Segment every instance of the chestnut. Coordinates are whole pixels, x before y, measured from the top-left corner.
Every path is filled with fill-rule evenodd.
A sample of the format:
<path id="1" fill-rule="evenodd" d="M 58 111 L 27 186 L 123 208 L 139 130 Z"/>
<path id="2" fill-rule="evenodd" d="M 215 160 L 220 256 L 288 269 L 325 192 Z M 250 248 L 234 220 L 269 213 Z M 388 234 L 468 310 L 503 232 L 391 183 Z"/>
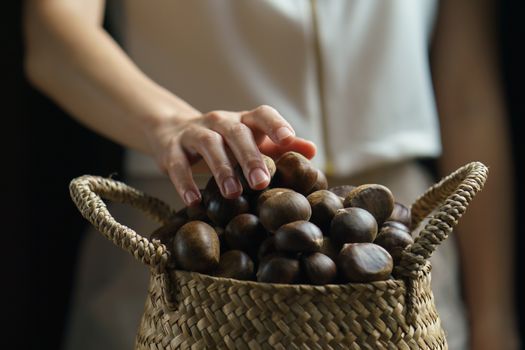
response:
<path id="1" fill-rule="evenodd" d="M 401 257 L 401 252 L 409 245 L 414 243 L 414 239 L 412 237 L 409 232 L 401 228 L 393 226 L 387 226 L 383 225 L 383 226 L 374 242 L 376 244 L 385 248 L 389 252 L 393 259 L 395 265 L 398 263 Z"/>
<path id="2" fill-rule="evenodd" d="M 253 279 L 254 275 L 254 264 L 251 258 L 245 253 L 239 250 L 230 250 L 220 256 L 219 264 L 213 275 L 217 277 L 230 278 L 241 280 L 248 280 Z"/>
<path id="3" fill-rule="evenodd" d="M 311 216 L 311 208 L 307 199 L 299 193 L 292 191 L 286 191 L 272 196 L 265 200 L 260 206 L 259 217 L 261 223 L 268 231 L 273 232 L 283 225 L 290 222 L 301 220 L 309 220 Z"/>
<path id="4" fill-rule="evenodd" d="M 258 249 L 257 258 L 259 262 L 261 261 L 267 256 L 271 254 L 276 252 L 275 243 L 275 237 L 273 236 L 269 236 L 262 242 Z"/>
<path id="5" fill-rule="evenodd" d="M 249 210 L 249 204 L 247 200 L 244 196 L 240 196 L 236 198 L 232 199 L 227 199 L 223 197 L 219 194 L 214 196 L 209 199 L 207 207 L 207 214 L 209 218 L 215 225 L 223 227 L 232 219 L 236 216 L 243 213 L 247 213 Z"/>
<path id="6" fill-rule="evenodd" d="M 361 283 L 384 280 L 389 278 L 393 268 L 393 260 L 389 253 L 382 247 L 373 243 L 352 243 L 344 245 L 339 254 L 337 261 L 337 267 L 344 282 L 356 282 Z"/>
<path id="7" fill-rule="evenodd" d="M 312 193 L 316 191 L 322 190 L 326 190 L 328 187 L 328 182 L 326 176 L 320 169 L 316 169 L 317 171 L 317 178 L 313 186 L 309 189 L 307 193 Z"/>
<path id="8" fill-rule="evenodd" d="M 327 190 L 319 190 L 308 195 L 307 200 L 309 201 L 312 211 L 310 221 L 318 226 L 325 233 L 329 232 L 330 224 L 332 219 L 335 215 L 336 211 L 343 208 L 343 203 L 341 199 L 335 194 Z"/>
<path id="9" fill-rule="evenodd" d="M 356 187 L 348 194 L 344 201 L 344 207 L 358 207 L 369 211 L 375 218 L 379 226 L 391 216 L 394 206 L 394 198 L 390 190 L 385 186 L 378 184 L 367 184 Z"/>
<path id="10" fill-rule="evenodd" d="M 390 216 L 387 220 L 388 221 L 396 221 L 401 223 L 408 227 L 412 226 L 411 225 L 411 212 L 409 208 L 402 204 L 398 202 L 396 202 L 395 201 L 393 210 Z"/>
<path id="11" fill-rule="evenodd" d="M 340 197 L 344 198 L 343 199 L 347 197 L 347 196 L 356 186 L 350 185 L 339 185 L 341 186 L 337 186 L 327 189 Z"/>
<path id="12" fill-rule="evenodd" d="M 300 281 L 301 277 L 300 262 L 296 259 L 278 255 L 264 260 L 260 264 L 256 275 L 259 282 L 292 284 Z"/>
<path id="13" fill-rule="evenodd" d="M 332 220 L 330 228 L 330 237 L 334 244 L 341 246 L 346 243 L 352 243 L 373 242 L 376 237 L 378 229 L 377 223 L 374 217 L 367 211 L 361 208 L 346 208 L 338 210 Z"/>
<path id="14" fill-rule="evenodd" d="M 228 250 L 228 246 L 226 242 L 225 235 L 225 229 L 219 226 L 214 226 L 214 228 L 216 232 L 219 239 L 220 245 L 220 251 L 223 252 L 227 251 Z"/>
<path id="15" fill-rule="evenodd" d="M 321 249 L 323 241 L 323 235 L 320 229 L 314 224 L 308 221 L 300 220 L 302 221 L 296 221 L 280 226 L 275 233 L 275 247 L 277 251 L 296 253 L 302 253 L 315 252 Z"/>
<path id="16" fill-rule="evenodd" d="M 208 216 L 207 215 L 206 207 L 202 201 L 198 203 L 187 207 L 186 208 L 186 214 L 188 217 L 189 221 L 199 220 L 202 221 L 208 222 L 209 220 Z"/>
<path id="17" fill-rule="evenodd" d="M 256 215 L 259 215 L 261 205 L 269 198 L 275 195 L 279 194 L 283 192 L 293 192 L 293 190 L 287 188 L 283 188 L 277 187 L 275 188 L 267 189 L 262 191 L 257 198 L 255 208 L 256 206 L 255 211 Z"/>
<path id="18" fill-rule="evenodd" d="M 314 168 L 309 160 L 301 154 L 296 152 L 291 151 L 283 154 L 276 162 L 277 173 L 276 173 L 278 185 L 282 187 L 290 188 L 302 194 L 307 194 L 317 181 L 318 175 L 317 169 Z"/>
<path id="19" fill-rule="evenodd" d="M 302 270 L 307 282 L 316 285 L 323 285 L 332 283 L 336 279 L 337 275 L 337 268 L 335 262 L 329 257 L 319 252 L 316 252 L 308 255 L 303 255 L 301 259 L 301 266 Z"/>
<path id="20" fill-rule="evenodd" d="M 261 224 L 258 217 L 252 214 L 244 213 L 233 218 L 228 224 L 225 229 L 225 237 L 227 245 L 231 249 L 244 251 L 250 256 L 255 257 L 259 247 L 268 236 L 267 232 Z"/>
<path id="21" fill-rule="evenodd" d="M 215 269 L 219 263 L 220 251 L 220 246 L 219 239 L 215 230 L 211 226 L 204 222 L 200 221 L 190 221 L 182 226 L 177 232 L 173 241 L 173 253 L 177 267 L 183 270 L 192 271 L 203 273 L 209 273 Z"/>
<path id="22" fill-rule="evenodd" d="M 396 221 L 392 221 L 388 220 L 390 221 L 385 221 L 382 225 L 380 231 L 386 227 L 390 227 L 398 229 L 405 231 L 410 234 L 411 234 L 410 228 L 403 224 L 403 223 Z"/>
<path id="23" fill-rule="evenodd" d="M 324 238 L 323 236 L 323 241 L 320 252 L 329 257 L 333 260 L 335 261 L 336 260 L 340 250 L 340 247 L 332 242 L 330 238 L 325 236 Z"/>
<path id="24" fill-rule="evenodd" d="M 169 249 L 171 249 L 173 240 L 176 233 L 187 221 L 187 219 L 181 215 L 175 215 L 170 222 L 160 227 L 150 234 L 150 241 L 158 240 L 163 244 Z"/>
<path id="25" fill-rule="evenodd" d="M 222 196 L 220 189 L 217 184 L 214 177 L 210 177 L 204 189 L 201 190 L 202 202 L 203 204 L 206 209 L 211 198 L 216 198 L 214 197 Z"/>

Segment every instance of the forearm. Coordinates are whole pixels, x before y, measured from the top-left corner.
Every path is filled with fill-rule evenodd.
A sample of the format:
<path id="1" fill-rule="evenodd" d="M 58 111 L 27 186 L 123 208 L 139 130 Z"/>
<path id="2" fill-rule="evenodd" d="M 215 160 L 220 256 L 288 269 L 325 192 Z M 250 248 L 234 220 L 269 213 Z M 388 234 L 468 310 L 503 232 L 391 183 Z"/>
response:
<path id="1" fill-rule="evenodd" d="M 54 2 L 37 0 L 27 2 L 25 9 L 26 59 L 26 72 L 32 83 L 52 98 L 79 121 L 98 132 L 119 143 L 151 154 L 150 145 L 144 131 L 164 119 L 199 114 L 196 110 L 151 80 L 137 68 L 123 51 L 99 24 L 100 18 L 82 15 L 72 7 L 66 6 L 58 0 Z"/>

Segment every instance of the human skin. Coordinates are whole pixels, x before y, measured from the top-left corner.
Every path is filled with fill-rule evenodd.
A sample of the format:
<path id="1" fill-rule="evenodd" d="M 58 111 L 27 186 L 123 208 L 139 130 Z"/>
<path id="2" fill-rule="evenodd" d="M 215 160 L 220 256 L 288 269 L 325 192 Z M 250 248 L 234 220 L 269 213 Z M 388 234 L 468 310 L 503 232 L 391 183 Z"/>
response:
<path id="1" fill-rule="evenodd" d="M 464 164 L 478 159 L 489 167 L 489 176 L 484 189 L 476 196 L 458 225 L 457 232 L 463 276 L 463 283 L 470 324 L 470 348 L 475 350 L 494 349 L 519 349 L 519 341 L 515 317 L 513 269 L 513 252 L 514 222 L 511 151 L 506 117 L 498 68 L 495 24 L 495 2 L 488 0 L 477 1 L 463 0 L 441 0 L 431 54 L 433 76 L 442 134 L 443 152 L 440 162 L 442 175 L 447 174 Z"/>
<path id="2" fill-rule="evenodd" d="M 156 160 L 160 168 L 168 174 L 176 189 L 187 206 L 201 201 L 200 191 L 193 179 L 191 165 L 202 158 L 217 181 L 224 197 L 233 199 L 242 193 L 242 187 L 234 171 L 235 163 L 239 164 L 252 189 L 261 189 L 269 185 L 270 177 L 260 152 L 275 157 L 289 150 L 297 151 L 311 159 L 317 150 L 312 142 L 296 137 L 292 126 L 271 106 L 262 106 L 246 111 L 214 111 L 203 113 L 153 81 L 140 70 L 101 26 L 105 4 L 103 0 L 29 0 L 25 2 L 24 25 L 26 50 L 25 65 L 27 75 L 32 84 L 52 98 L 82 124 L 118 143 L 150 155 Z"/>
<path id="3" fill-rule="evenodd" d="M 152 156 L 170 177 L 181 197 L 189 204 L 200 200 L 200 194 L 193 180 L 191 163 L 202 157 L 217 180 L 224 196 L 232 198 L 240 194 L 241 189 L 232 169 L 233 163 L 239 161 L 247 178 L 254 169 L 261 169 L 267 176 L 267 171 L 258 151 L 273 156 L 288 150 L 296 150 L 311 158 L 316 148 L 310 143 L 291 135 L 280 140 L 276 131 L 281 127 L 292 128 L 273 108 L 266 106 L 247 111 L 215 111 L 203 113 L 154 82 L 141 72 L 101 26 L 104 4 L 103 0 L 28 0 L 25 5 L 26 71 L 32 83 L 51 97 L 79 121 L 99 133 L 121 144 L 141 151 Z M 513 216 L 510 159 L 504 109 L 498 77 L 491 8 L 491 1 L 441 0 L 432 49 L 432 68 L 443 138 L 442 174 L 446 174 L 471 160 L 480 160 L 490 167 L 489 179 L 483 191 L 478 194 L 460 223 L 457 235 L 464 274 L 465 297 L 469 308 L 472 349 L 518 349 L 518 342 L 513 309 L 512 256 Z M 257 184 L 251 183 L 252 188 L 261 188 L 268 184 L 267 179 Z M 233 178 L 233 192 L 226 189 L 226 181 Z"/>

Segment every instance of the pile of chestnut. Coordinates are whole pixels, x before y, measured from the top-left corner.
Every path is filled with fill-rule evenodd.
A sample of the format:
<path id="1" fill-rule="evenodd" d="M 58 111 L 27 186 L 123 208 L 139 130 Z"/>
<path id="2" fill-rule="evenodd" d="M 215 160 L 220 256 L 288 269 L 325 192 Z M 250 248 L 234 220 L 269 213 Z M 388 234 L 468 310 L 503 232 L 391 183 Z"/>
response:
<path id="1" fill-rule="evenodd" d="M 237 199 L 226 199 L 222 196 L 213 176 L 202 191 L 203 202 L 195 206 L 186 207 L 176 213 L 173 221 L 152 233 L 151 238 L 159 240 L 167 246 L 173 260 L 169 265 L 181 270 L 193 271 L 220 277 L 263 282 L 292 284 L 299 283 L 320 285 L 338 283 L 379 281 L 391 278 L 392 267 L 399 261 L 401 251 L 413 241 L 410 231 L 410 210 L 402 204 L 396 202 L 390 190 L 381 184 L 368 184 L 357 186 L 346 185 L 329 188 L 324 174 L 313 166 L 310 161 L 299 153 L 287 152 L 274 162 L 270 157 L 264 157 L 272 178 L 269 188 L 259 191 L 250 190 L 239 169 L 239 174 L 244 191 Z"/>

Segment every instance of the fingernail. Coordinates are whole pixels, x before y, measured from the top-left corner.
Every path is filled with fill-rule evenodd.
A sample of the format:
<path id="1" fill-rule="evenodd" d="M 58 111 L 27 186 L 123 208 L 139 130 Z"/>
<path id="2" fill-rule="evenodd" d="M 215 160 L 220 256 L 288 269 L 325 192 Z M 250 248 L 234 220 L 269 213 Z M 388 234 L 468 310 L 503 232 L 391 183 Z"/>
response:
<path id="1" fill-rule="evenodd" d="M 289 137 L 294 135 L 294 133 L 287 127 L 280 127 L 280 128 L 276 130 L 276 136 L 279 141 L 281 141 Z"/>
<path id="2" fill-rule="evenodd" d="M 268 177 L 266 173 L 260 168 L 256 168 L 250 172 L 249 178 L 252 186 L 256 186 L 268 180 Z"/>
<path id="3" fill-rule="evenodd" d="M 229 195 L 238 192 L 239 190 L 237 183 L 233 177 L 228 177 L 223 183 L 224 191 L 226 195 Z"/>
<path id="4" fill-rule="evenodd" d="M 199 200 L 199 197 L 194 191 L 190 190 L 188 191 L 186 191 L 184 195 L 184 199 L 186 203 L 188 206 Z"/>

